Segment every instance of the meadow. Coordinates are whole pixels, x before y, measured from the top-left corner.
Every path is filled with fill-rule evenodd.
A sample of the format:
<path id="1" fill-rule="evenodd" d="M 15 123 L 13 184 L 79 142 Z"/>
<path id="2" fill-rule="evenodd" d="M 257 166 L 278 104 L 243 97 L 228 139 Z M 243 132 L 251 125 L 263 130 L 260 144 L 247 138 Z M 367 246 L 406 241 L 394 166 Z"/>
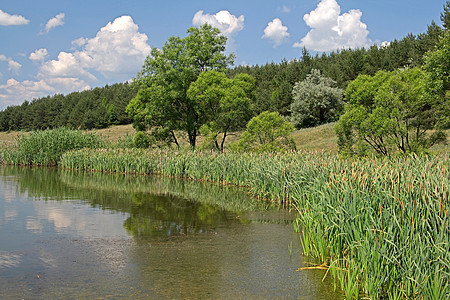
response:
<path id="1" fill-rule="evenodd" d="M 450 253 L 449 194 L 448 185 L 449 177 L 449 151 L 431 155 L 419 155 L 342 159 L 333 151 L 310 151 L 298 150 L 293 152 L 257 154 L 251 153 L 229 153 L 131 149 L 118 147 L 103 148 L 93 142 L 83 147 L 68 149 L 60 154 L 58 164 L 61 168 L 109 173 L 154 174 L 240 186 L 246 189 L 259 199 L 269 199 L 285 206 L 290 206 L 298 211 L 296 227 L 300 235 L 305 255 L 317 258 L 318 264 L 327 269 L 326 276 L 333 276 L 337 288 L 342 289 L 348 299 L 363 297 L 375 299 L 444 299 L 450 297 Z M 3 150 L 2 158 L 4 162 L 15 164 L 8 157 Z M 318 135 L 328 143 L 334 138 L 322 134 Z M 306 141 L 311 134 L 311 130 L 303 136 Z"/>

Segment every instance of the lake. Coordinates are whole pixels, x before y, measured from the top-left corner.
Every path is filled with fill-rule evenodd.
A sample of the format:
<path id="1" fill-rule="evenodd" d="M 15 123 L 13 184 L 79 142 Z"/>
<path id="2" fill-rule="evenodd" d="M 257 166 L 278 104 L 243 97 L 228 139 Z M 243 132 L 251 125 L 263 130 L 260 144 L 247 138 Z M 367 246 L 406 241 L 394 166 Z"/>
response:
<path id="1" fill-rule="evenodd" d="M 272 204 L 255 200 L 244 189 L 172 178 L 88 173 L 46 168 L 23 168 L 2 166 L 0 170 L 0 299 L 97 298 L 127 298 L 140 299 L 151 298 L 208 299 L 342 299 L 342 294 L 334 289 L 333 280 L 328 276 L 323 280 L 325 270 L 296 270 L 301 267 L 310 266 L 311 261 L 303 256 L 298 233 L 294 232 L 292 223 L 296 213 L 277 208 Z"/>

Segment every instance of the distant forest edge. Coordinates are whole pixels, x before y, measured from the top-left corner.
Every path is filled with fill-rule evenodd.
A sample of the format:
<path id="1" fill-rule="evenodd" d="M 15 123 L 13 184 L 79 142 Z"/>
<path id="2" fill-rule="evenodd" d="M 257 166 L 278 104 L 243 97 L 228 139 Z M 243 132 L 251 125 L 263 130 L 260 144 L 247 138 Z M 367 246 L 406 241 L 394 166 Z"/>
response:
<path id="1" fill-rule="evenodd" d="M 300 57 L 291 61 L 284 60 L 279 63 L 269 63 L 259 66 L 238 66 L 227 70 L 227 75 L 231 78 L 240 73 L 246 73 L 252 75 L 256 80 L 256 96 L 252 104 L 254 116 L 264 111 L 275 111 L 284 116 L 290 116 L 289 109 L 293 101 L 292 92 L 295 83 L 304 80 L 311 70 L 316 69 L 320 70 L 323 76 L 333 79 L 338 87 L 345 89 L 349 83 L 361 74 L 372 75 L 381 70 L 392 71 L 403 68 L 419 67 L 423 65 L 424 54 L 433 50 L 438 41 L 443 29 L 433 21 L 428 27 L 428 32 L 417 35 L 410 34 L 400 40 L 396 40 L 385 46 L 374 45 L 368 49 L 348 49 L 313 55 L 304 48 Z M 78 129 L 96 129 L 105 128 L 112 125 L 131 124 L 132 120 L 125 111 L 130 100 L 136 96 L 138 89 L 133 83 L 119 83 L 80 92 L 74 92 L 67 95 L 58 94 L 23 102 L 21 105 L 11 106 L 0 112 L 0 131 L 37 130 L 62 127 Z"/>

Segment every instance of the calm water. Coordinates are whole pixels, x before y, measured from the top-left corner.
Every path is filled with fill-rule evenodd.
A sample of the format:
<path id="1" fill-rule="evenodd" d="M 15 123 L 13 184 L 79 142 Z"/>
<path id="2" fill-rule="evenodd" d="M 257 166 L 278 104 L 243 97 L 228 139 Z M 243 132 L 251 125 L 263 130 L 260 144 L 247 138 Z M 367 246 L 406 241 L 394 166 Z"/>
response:
<path id="1" fill-rule="evenodd" d="M 163 178 L 92 174 L 49 169 L 0 167 L 0 299 L 111 298 L 251 299 L 340 299 L 342 294 L 333 291 L 333 281 L 328 277 L 323 283 L 324 270 L 295 271 L 297 268 L 307 266 L 306 258 L 302 256 L 298 237 L 291 223 L 295 215 L 271 208 L 266 204 L 258 204 L 241 190 L 214 185 Z"/>

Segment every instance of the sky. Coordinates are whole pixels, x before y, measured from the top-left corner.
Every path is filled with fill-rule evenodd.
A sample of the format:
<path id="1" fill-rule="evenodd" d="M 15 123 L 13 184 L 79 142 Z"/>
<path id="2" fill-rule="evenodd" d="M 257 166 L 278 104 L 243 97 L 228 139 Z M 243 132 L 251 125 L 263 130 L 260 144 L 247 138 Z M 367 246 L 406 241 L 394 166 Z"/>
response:
<path id="1" fill-rule="evenodd" d="M 0 0 L 0 109 L 49 95 L 64 94 L 131 80 L 140 71 L 145 59 L 153 48 L 161 48 L 170 36 L 185 37 L 187 28 L 208 23 L 220 29 L 223 35 L 228 37 L 227 52 L 236 54 L 235 65 L 257 65 L 299 58 L 304 47 L 312 53 L 321 53 L 346 48 L 360 48 L 400 39 L 410 33 L 417 35 L 425 32 L 433 20 L 441 27 L 440 15 L 443 10 L 444 0 L 231 0 L 224 1 L 206 0 L 174 0 L 170 1 L 136 0 L 121 1 L 111 0 L 44 0 L 40 1 L 22 0 Z"/>

